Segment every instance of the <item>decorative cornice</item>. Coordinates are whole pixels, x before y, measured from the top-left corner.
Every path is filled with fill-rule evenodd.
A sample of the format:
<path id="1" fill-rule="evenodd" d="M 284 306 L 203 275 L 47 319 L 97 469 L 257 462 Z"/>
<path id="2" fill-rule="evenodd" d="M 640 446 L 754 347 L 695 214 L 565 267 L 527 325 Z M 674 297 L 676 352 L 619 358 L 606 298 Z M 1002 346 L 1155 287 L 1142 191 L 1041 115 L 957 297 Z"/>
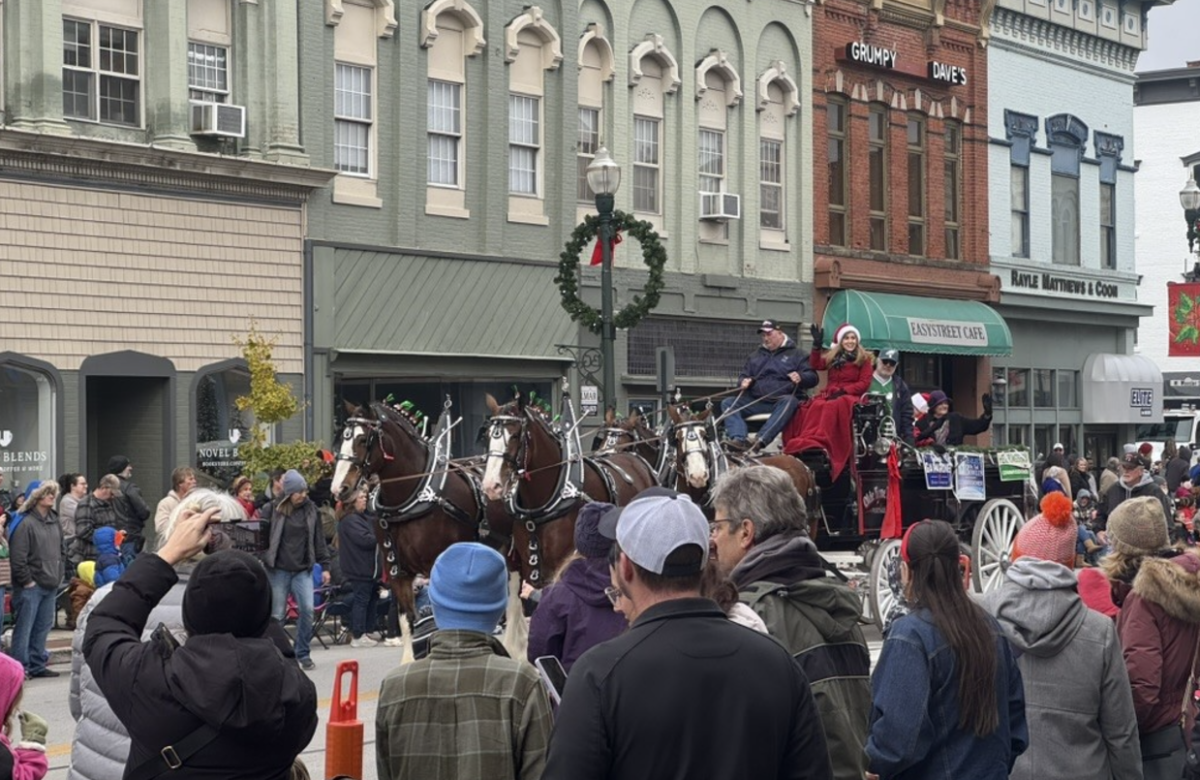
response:
<path id="1" fill-rule="evenodd" d="M 557 69 L 563 59 L 560 36 L 550 23 L 545 19 L 541 8 L 537 6 L 527 6 L 522 14 L 513 19 L 505 29 L 506 46 L 505 61 L 509 63 L 515 61 L 520 52 L 519 36 L 522 31 L 528 29 L 533 30 L 546 45 L 542 46 L 543 69 L 548 70 Z"/>
<path id="2" fill-rule="evenodd" d="M 785 64 L 781 61 L 776 60 L 759 76 L 757 88 L 757 110 L 761 111 L 766 109 L 770 103 L 769 88 L 771 83 L 778 82 L 783 88 L 785 94 L 784 105 L 785 115 L 790 117 L 797 113 L 800 105 L 799 98 L 799 89 L 796 83 L 787 72 Z"/>
<path id="3" fill-rule="evenodd" d="M 814 289 L 851 289 L 880 292 L 895 292 L 912 295 L 982 301 L 999 303 L 1001 291 L 1000 279 L 979 266 L 959 261 L 942 261 L 925 258 L 900 258 L 889 255 L 887 260 L 818 254 L 814 261 Z M 818 247 L 817 252 L 831 251 L 835 249 Z"/>
<path id="4" fill-rule="evenodd" d="M 722 74 L 724 79 L 728 85 L 726 100 L 727 107 L 733 107 L 739 104 L 743 96 L 740 77 L 736 70 L 730 62 L 725 52 L 718 49 L 712 49 L 708 55 L 696 66 L 696 97 L 698 101 L 708 89 L 706 78 L 708 72 L 714 70 Z"/>
<path id="5" fill-rule="evenodd" d="M 421 12 L 420 43 L 423 48 L 431 47 L 439 35 L 437 27 L 437 17 L 443 13 L 451 13 L 463 23 L 466 28 L 468 42 L 465 47 L 465 56 L 474 56 L 482 52 L 487 45 L 483 33 L 483 21 L 477 11 L 465 0 L 434 0 Z"/>
<path id="6" fill-rule="evenodd" d="M 993 15 L 992 38 L 1003 37 L 1006 43 L 1027 48 L 1040 53 L 1066 58 L 1074 62 L 1083 62 L 1120 71 L 1132 76 L 1140 51 L 1134 47 L 1100 38 L 1096 36 L 1002 8 L 996 8 Z"/>
<path id="7" fill-rule="evenodd" d="M 578 58 L 578 67 L 581 71 L 584 66 L 584 53 L 588 45 L 594 43 L 600 51 L 601 65 L 601 80 L 607 82 L 613 79 L 615 71 L 615 55 L 610 42 L 606 38 L 603 26 L 598 23 L 589 23 L 580 39 Z"/>
<path id="8" fill-rule="evenodd" d="M 1114 157 L 1118 165 L 1121 163 L 1124 146 L 1124 137 L 1100 131 L 1094 131 L 1093 135 L 1095 148 L 1096 157 Z"/>
<path id="9" fill-rule="evenodd" d="M 392 36 L 398 25 L 395 15 L 394 0 L 369 0 L 374 7 L 376 18 L 376 30 L 378 37 L 388 38 Z M 325 0 L 326 22 L 327 26 L 338 26 L 344 14 L 344 0 Z"/>
<path id="10" fill-rule="evenodd" d="M 1056 143 L 1077 146 L 1081 151 L 1086 146 L 1088 135 L 1088 127 L 1083 121 L 1073 115 L 1065 113 L 1060 113 L 1045 119 L 1045 127 L 1048 145 Z"/>
<path id="11" fill-rule="evenodd" d="M 667 48 L 661 35 L 651 33 L 641 42 L 634 46 L 630 53 L 629 78 L 629 87 L 634 87 L 639 83 L 643 75 L 641 63 L 646 56 L 653 56 L 666 70 L 664 81 L 664 92 L 669 95 L 676 92 L 681 84 L 678 64 L 675 58 Z"/>
<path id="12" fill-rule="evenodd" d="M 1036 144 L 1036 138 L 1039 124 L 1038 117 L 1031 115 L 1005 109 L 1004 114 L 1006 137 L 1009 141 L 1015 137 L 1026 137 L 1030 139 L 1031 143 Z"/>
<path id="13" fill-rule="evenodd" d="M 337 171 L 270 163 L 247 159 L 173 150 L 70 136 L 58 136 L 0 129 L 0 173 L 57 178 L 68 180 L 202 193 L 216 196 L 301 203 L 308 199 L 312 191 L 330 184 Z"/>

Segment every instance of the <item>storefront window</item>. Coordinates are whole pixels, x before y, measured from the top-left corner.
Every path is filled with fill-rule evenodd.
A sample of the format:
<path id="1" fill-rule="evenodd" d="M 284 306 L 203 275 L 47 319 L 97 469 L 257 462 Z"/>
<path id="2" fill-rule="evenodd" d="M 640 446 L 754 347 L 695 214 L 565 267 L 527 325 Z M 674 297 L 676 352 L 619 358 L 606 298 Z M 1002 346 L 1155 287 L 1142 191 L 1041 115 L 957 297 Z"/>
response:
<path id="1" fill-rule="evenodd" d="M 1057 373 L 1058 403 L 1059 408 L 1078 408 L 1078 371 L 1059 369 Z"/>
<path id="2" fill-rule="evenodd" d="M 235 367 L 204 374 L 198 381 L 196 388 L 195 409 L 196 441 L 195 465 L 199 472 L 221 487 L 229 485 L 243 470 L 245 463 L 238 455 L 238 446 L 248 438 L 254 423 L 253 415 L 249 411 L 243 412 L 237 408 L 236 399 L 250 393 L 250 374 L 242 368 Z"/>
<path id="3" fill-rule="evenodd" d="M 937 356 L 913 354 L 905 354 L 901 363 L 901 369 L 904 380 L 914 392 L 921 392 L 941 388 L 941 361 Z"/>
<path id="4" fill-rule="evenodd" d="M 1035 408 L 1054 408 L 1054 372 L 1050 369 L 1033 369 L 1033 404 Z"/>
<path id="5" fill-rule="evenodd" d="M 1078 454 L 1078 442 L 1076 438 L 1076 431 L 1074 426 L 1068 426 L 1064 425 L 1059 427 L 1056 442 L 1064 444 L 1064 454 L 1068 457 Z"/>
<path id="6" fill-rule="evenodd" d="M 1035 454 L 1038 459 L 1043 459 L 1051 453 L 1053 444 L 1057 441 L 1056 436 L 1056 426 L 1050 425 L 1034 425 L 1034 444 Z"/>
<path id="7" fill-rule="evenodd" d="M 1009 408 L 1028 408 L 1030 404 L 1029 393 L 1029 369 L 1021 369 L 1009 368 L 1007 376 L 1007 399 Z"/>
<path id="8" fill-rule="evenodd" d="M 39 372 L 23 369 L 11 364 L 2 364 L 0 368 L 0 465 L 5 475 L 4 487 L 16 493 L 33 480 L 55 479 L 53 452 L 55 428 L 55 388 L 48 375 Z"/>
<path id="9" fill-rule="evenodd" d="M 1005 369 L 999 368 L 993 370 L 993 378 L 991 392 L 994 404 L 996 408 L 1003 409 L 1007 402 L 1007 380 L 1005 376 Z"/>

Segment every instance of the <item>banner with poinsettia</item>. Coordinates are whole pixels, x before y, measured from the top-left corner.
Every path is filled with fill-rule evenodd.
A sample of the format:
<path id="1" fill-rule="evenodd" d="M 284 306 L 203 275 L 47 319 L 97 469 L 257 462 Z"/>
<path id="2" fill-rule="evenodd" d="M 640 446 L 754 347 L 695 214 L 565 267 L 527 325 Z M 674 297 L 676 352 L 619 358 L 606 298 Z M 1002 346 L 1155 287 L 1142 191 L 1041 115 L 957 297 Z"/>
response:
<path id="1" fill-rule="evenodd" d="M 1169 335 L 1168 355 L 1172 357 L 1200 357 L 1200 283 L 1168 283 L 1168 303 Z"/>

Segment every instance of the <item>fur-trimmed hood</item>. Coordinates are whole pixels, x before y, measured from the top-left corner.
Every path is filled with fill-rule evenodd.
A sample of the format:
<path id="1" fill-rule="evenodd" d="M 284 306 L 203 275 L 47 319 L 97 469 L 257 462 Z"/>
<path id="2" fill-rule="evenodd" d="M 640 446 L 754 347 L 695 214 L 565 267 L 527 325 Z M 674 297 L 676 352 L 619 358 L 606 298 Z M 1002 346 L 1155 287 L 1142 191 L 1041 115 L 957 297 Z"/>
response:
<path id="1" fill-rule="evenodd" d="M 1158 605 L 1170 616 L 1187 623 L 1200 624 L 1200 558 L 1188 553 L 1184 553 L 1168 558 L 1146 558 L 1141 564 L 1132 584 L 1132 591 L 1145 600 Z"/>

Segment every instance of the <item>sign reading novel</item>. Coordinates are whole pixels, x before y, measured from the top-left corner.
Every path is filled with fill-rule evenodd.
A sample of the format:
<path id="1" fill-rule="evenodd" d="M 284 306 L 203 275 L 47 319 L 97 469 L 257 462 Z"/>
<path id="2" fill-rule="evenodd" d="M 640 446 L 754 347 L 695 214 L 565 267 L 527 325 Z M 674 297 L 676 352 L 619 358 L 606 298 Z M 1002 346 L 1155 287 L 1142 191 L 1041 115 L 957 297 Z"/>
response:
<path id="1" fill-rule="evenodd" d="M 1031 472 L 1031 463 L 1028 450 L 1002 450 L 996 451 L 995 455 L 999 471 L 1000 482 L 1011 482 L 1028 480 Z"/>
<path id="2" fill-rule="evenodd" d="M 964 501 L 982 501 L 986 499 L 986 488 L 984 470 L 984 454 L 975 452 L 956 452 L 955 457 L 955 494 L 958 499 Z"/>
<path id="3" fill-rule="evenodd" d="M 238 452 L 239 445 L 249 434 L 253 419 L 251 413 L 238 410 L 236 400 L 240 396 L 249 395 L 249 374 L 237 367 L 204 375 L 197 383 L 195 417 L 196 432 L 195 455 L 195 468 L 217 484 L 228 485 L 241 473 L 245 465 Z"/>
<path id="4" fill-rule="evenodd" d="M 952 463 L 948 454 L 941 454 L 930 451 L 924 451 L 920 453 L 925 476 L 926 488 L 932 490 L 949 490 L 952 486 Z"/>

